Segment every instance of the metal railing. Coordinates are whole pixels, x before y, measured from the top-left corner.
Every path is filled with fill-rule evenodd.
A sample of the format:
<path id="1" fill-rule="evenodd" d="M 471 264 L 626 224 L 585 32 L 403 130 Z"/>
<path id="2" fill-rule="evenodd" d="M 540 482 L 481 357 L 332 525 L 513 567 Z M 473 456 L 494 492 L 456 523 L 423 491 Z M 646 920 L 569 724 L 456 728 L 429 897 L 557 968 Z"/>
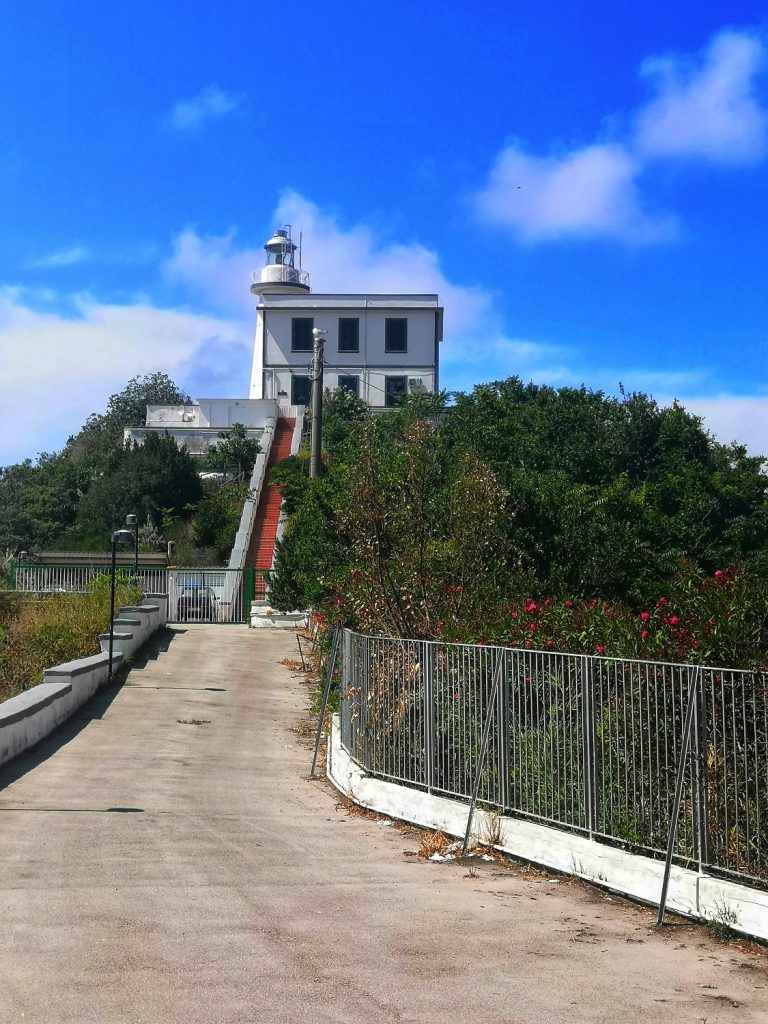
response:
<path id="1" fill-rule="evenodd" d="M 684 759 L 683 795 L 673 853 L 676 861 L 768 883 L 768 677 L 767 673 L 538 651 L 372 637 L 344 631 L 341 665 L 341 742 L 349 753 L 368 773 L 440 794 L 469 799 L 477 771 L 483 727 L 491 716 L 491 743 L 479 777 L 478 800 L 499 810 L 663 857 L 670 829 L 689 690 L 695 699 L 690 753 Z M 501 660 L 500 684 L 491 705 L 492 678 Z"/>
<path id="2" fill-rule="evenodd" d="M 199 567 L 167 568 L 139 568 L 135 573 L 132 565 L 119 565 L 117 569 L 118 575 L 137 582 L 145 593 L 168 595 L 168 622 L 214 622 L 224 624 L 243 623 L 249 621 L 251 601 L 267 599 L 270 572 L 261 570 Z M 110 565 L 24 565 L 13 568 L 11 584 L 15 590 L 39 595 L 86 592 L 97 577 L 110 575 Z"/>

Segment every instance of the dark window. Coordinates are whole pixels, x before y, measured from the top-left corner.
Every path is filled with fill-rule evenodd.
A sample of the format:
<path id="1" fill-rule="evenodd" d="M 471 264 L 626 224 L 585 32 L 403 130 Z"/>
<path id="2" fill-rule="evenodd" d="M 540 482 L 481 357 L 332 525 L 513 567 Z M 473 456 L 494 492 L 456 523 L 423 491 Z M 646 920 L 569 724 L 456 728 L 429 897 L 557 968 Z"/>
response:
<path id="1" fill-rule="evenodd" d="M 339 322 L 338 337 L 338 348 L 339 352 L 359 352 L 359 318 L 340 318 Z"/>
<path id="2" fill-rule="evenodd" d="M 385 352 L 407 352 L 407 318 L 385 318 Z"/>
<path id="3" fill-rule="evenodd" d="M 340 375 L 338 378 L 338 387 L 351 391 L 356 397 L 359 397 L 359 376 L 355 375 Z"/>
<path id="4" fill-rule="evenodd" d="M 292 327 L 291 350 L 294 352 L 313 352 L 313 336 L 314 318 L 292 318 Z"/>
<path id="5" fill-rule="evenodd" d="M 389 376 L 385 378 L 385 405 L 388 407 L 393 407 L 397 405 L 399 396 L 405 393 L 407 388 L 407 378 L 404 376 Z"/>
<path id="6" fill-rule="evenodd" d="M 311 378 L 308 376 L 292 376 L 292 382 L 291 403 L 294 405 L 309 405 L 311 396 Z"/>

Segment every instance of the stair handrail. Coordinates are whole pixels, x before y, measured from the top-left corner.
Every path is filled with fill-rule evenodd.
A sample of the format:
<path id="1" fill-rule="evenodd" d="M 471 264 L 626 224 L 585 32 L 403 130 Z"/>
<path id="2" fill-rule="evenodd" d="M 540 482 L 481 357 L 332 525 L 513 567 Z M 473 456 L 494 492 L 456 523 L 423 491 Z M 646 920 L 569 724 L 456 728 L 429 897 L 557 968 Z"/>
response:
<path id="1" fill-rule="evenodd" d="M 259 502 L 266 479 L 267 466 L 276 430 L 277 417 L 268 417 L 265 423 L 264 432 L 261 439 L 262 451 L 257 455 L 251 475 L 249 486 L 249 495 L 245 501 L 236 537 L 230 556 L 228 569 L 244 569 L 249 544 Z"/>

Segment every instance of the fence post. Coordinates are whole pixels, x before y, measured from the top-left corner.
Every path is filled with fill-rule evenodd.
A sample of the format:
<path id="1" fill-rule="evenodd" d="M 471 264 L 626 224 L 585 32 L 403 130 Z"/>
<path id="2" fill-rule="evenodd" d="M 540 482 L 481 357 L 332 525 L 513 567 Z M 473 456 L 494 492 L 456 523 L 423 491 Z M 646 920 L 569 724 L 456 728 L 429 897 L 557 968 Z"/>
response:
<path id="1" fill-rule="evenodd" d="M 243 603 L 242 616 L 244 621 L 250 624 L 251 605 L 255 597 L 254 576 L 254 569 L 250 567 L 243 568 Z"/>
<path id="2" fill-rule="evenodd" d="M 422 689 L 424 736 L 424 782 L 428 793 L 431 793 L 435 782 L 435 715 L 433 646 L 427 641 L 422 641 Z"/>
<path id="3" fill-rule="evenodd" d="M 703 872 L 704 865 L 709 864 L 708 795 L 707 761 L 708 741 L 705 688 L 701 668 L 696 676 L 698 684 L 696 688 L 693 729 L 692 774 L 693 800 L 693 814 L 695 853 L 698 861 L 699 873 Z"/>
<path id="4" fill-rule="evenodd" d="M 323 730 L 330 691 L 338 652 L 340 630 L 337 626 L 333 633 L 326 671 L 326 678 L 316 735 L 313 757 L 310 773 L 310 777 L 314 777 L 315 773 L 319 749 Z M 342 696 L 343 694 L 343 680 L 342 682 Z"/>
<path id="5" fill-rule="evenodd" d="M 593 663 L 591 657 L 582 655 L 581 685 L 582 693 L 582 746 L 585 823 L 589 838 L 593 839 L 596 823 L 596 786 L 595 769 L 596 741 L 595 732 L 596 726 Z"/>
<path id="6" fill-rule="evenodd" d="M 498 744 L 498 801 L 502 814 L 511 808 L 510 782 L 509 773 L 509 739 L 510 733 L 509 710 L 509 673 L 508 660 L 509 652 L 505 649 L 501 651 L 501 665 L 499 683 L 497 694 Z"/>
<path id="7" fill-rule="evenodd" d="M 490 735 L 494 714 L 498 699 L 497 695 L 504 662 L 503 652 L 500 652 L 493 675 L 486 711 L 486 718 L 481 742 L 481 746 L 472 787 L 469 811 L 462 849 L 462 855 L 466 856 L 470 838 L 473 818 L 489 744 Z"/>
<path id="8" fill-rule="evenodd" d="M 665 865 L 657 921 L 658 927 L 663 925 L 666 906 L 672 859 L 678 828 L 679 815 L 682 798 L 685 774 L 685 767 L 690 745 L 693 723 L 697 702 L 697 694 L 698 682 L 701 677 L 701 667 L 699 666 L 693 675 L 689 666 L 689 681 L 686 714 L 681 742 L 672 815 L 670 821 Z"/>

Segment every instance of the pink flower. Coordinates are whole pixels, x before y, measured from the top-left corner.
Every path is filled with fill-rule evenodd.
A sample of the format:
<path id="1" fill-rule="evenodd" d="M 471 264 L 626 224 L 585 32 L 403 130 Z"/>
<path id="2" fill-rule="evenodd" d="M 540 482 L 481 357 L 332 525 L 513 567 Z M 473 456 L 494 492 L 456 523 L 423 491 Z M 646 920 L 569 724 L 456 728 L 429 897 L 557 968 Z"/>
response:
<path id="1" fill-rule="evenodd" d="M 595 646 L 595 650 L 596 654 L 601 655 L 605 654 L 605 647 L 606 646 L 599 644 Z"/>
<path id="2" fill-rule="evenodd" d="M 546 646 L 549 650 L 550 649 L 553 647 L 553 641 L 551 640 L 547 640 L 546 642 Z"/>
<path id="3" fill-rule="evenodd" d="M 513 619 L 517 619 L 518 617 L 518 613 L 515 611 L 514 610 L 511 614 L 511 616 Z"/>
<path id="4" fill-rule="evenodd" d="M 564 601 L 564 607 L 568 608 L 572 608 L 573 606 L 573 602 L 569 600 Z"/>
<path id="5" fill-rule="evenodd" d="M 721 578 L 723 575 L 723 571 L 721 570 L 717 570 L 714 574 L 715 578 Z"/>
<path id="6" fill-rule="evenodd" d="M 552 599 L 548 598 L 544 600 L 543 604 L 545 607 L 549 607 L 552 603 Z"/>
<path id="7" fill-rule="evenodd" d="M 454 700 L 458 700 L 459 698 L 459 694 L 458 692 L 454 692 L 453 697 Z"/>
<path id="8" fill-rule="evenodd" d="M 667 620 L 668 623 L 673 626 L 678 624 L 680 620 L 679 619 L 676 615 L 670 615 Z"/>
<path id="9" fill-rule="evenodd" d="M 644 611 L 640 613 L 639 618 L 643 621 L 647 621 L 650 617 L 648 611 Z"/>
<path id="10" fill-rule="evenodd" d="M 643 630 L 641 633 L 641 639 L 644 640 L 648 637 L 649 633 L 648 630 Z"/>
<path id="11" fill-rule="evenodd" d="M 657 607 L 662 608 L 666 606 L 669 603 L 667 597 L 660 597 L 656 603 Z"/>
<path id="12" fill-rule="evenodd" d="M 528 624 L 528 628 L 530 632 L 535 632 L 537 628 L 537 626 L 535 622 L 531 622 Z"/>
<path id="13" fill-rule="evenodd" d="M 537 605 L 532 601 L 531 601 L 525 605 L 525 611 L 529 613 L 537 610 Z"/>
<path id="14" fill-rule="evenodd" d="M 530 684 L 531 682 L 531 677 L 530 675 L 526 675 L 525 678 L 525 683 Z"/>

